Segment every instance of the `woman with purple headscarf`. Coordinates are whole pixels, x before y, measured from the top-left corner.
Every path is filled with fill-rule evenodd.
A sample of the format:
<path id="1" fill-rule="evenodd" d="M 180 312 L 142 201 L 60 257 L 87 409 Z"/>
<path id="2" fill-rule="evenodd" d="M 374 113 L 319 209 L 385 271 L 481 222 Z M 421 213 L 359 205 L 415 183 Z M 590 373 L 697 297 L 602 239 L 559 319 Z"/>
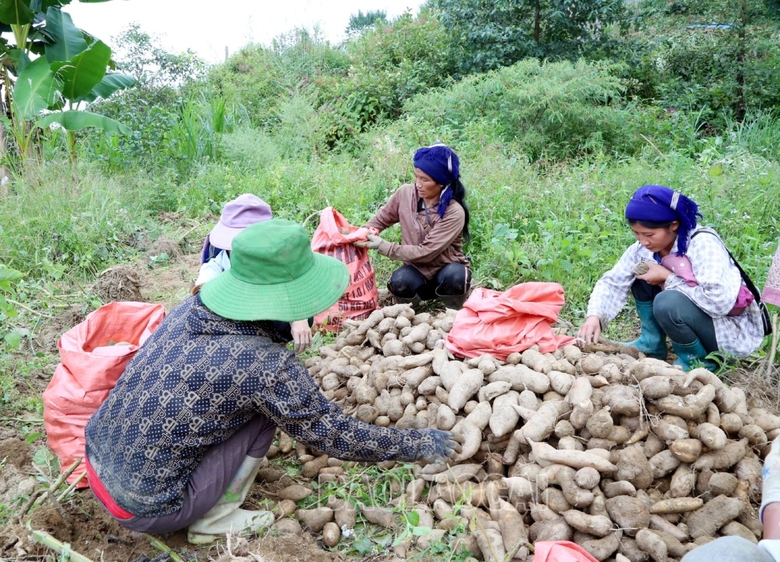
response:
<path id="1" fill-rule="evenodd" d="M 403 266 L 393 272 L 388 283 L 388 289 L 398 302 L 418 303 L 422 300 L 439 299 L 448 307 L 460 309 L 467 296 L 471 282 L 470 261 L 463 251 L 463 241 L 469 239 L 469 211 L 465 201 L 465 189 L 460 180 L 458 157 L 450 147 L 439 143 L 418 149 L 414 156 L 414 184 L 405 184 L 398 189 L 365 226 L 372 232 L 367 241 L 356 245 L 373 249 L 386 256 L 404 262 Z M 400 244 L 390 242 L 378 237 L 379 232 L 400 222 L 402 240 Z"/>
<path id="2" fill-rule="evenodd" d="M 627 301 L 629 292 L 633 294 L 641 326 L 641 336 L 629 344 L 648 356 L 661 359 L 667 359 L 667 335 L 677 356 L 675 363 L 687 371 L 698 364 L 714 370 L 715 364 L 705 358 L 711 353 L 718 351 L 740 357 L 749 356 L 761 343 L 764 336 L 760 311 L 742 282 L 740 272 L 731 259 L 724 244 L 714 230 L 698 226 L 696 217 L 701 217 L 695 201 L 665 186 L 645 185 L 634 193 L 626 208 L 625 215 L 637 241 L 625 251 L 616 265 L 597 282 L 589 300 L 586 320 L 579 330 L 578 338 L 585 343 L 598 342 L 601 331 L 618 313 Z"/>

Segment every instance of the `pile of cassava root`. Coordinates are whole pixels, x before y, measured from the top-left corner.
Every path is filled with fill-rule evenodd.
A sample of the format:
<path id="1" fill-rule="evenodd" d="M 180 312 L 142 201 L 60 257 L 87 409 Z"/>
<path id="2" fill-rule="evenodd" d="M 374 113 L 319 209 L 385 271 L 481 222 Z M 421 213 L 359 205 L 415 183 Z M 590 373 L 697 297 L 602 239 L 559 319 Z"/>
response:
<path id="1" fill-rule="evenodd" d="M 686 373 L 662 361 L 625 354 L 587 353 L 572 345 L 546 355 L 533 348 L 500 361 L 490 356 L 462 360 L 451 357 L 443 344 L 455 318 L 455 311 L 416 314 L 409 305 L 395 305 L 376 310 L 363 323 L 348 322 L 334 344 L 325 347 L 305 364 L 325 395 L 360 420 L 382 426 L 449 429 L 463 436 L 463 450 L 453 463 L 417 467 L 413 482 L 400 491 L 396 503 L 419 514 L 419 527 L 432 527 L 432 533 L 410 538 L 395 548 L 400 558 L 410 549 L 423 550 L 462 524 L 471 530 L 458 538 L 476 558 L 491 561 L 531 559 L 534 541 L 571 539 L 600 560 L 661 561 L 678 560 L 691 549 L 722 535 L 738 535 L 756 543 L 762 531 L 756 512 L 761 490 L 762 458 L 780 429 L 780 418 L 758 408 L 749 409 L 744 391 L 724 385 L 714 374 L 702 368 Z M 342 529 L 354 528 L 356 513 L 353 503 L 330 499 L 327 506 L 296 512 L 296 502 L 311 491 L 294 485 L 280 495 L 279 515 L 296 514 L 296 519 L 282 518 L 276 525 L 302 525 L 322 535 L 326 546 L 338 544 Z M 326 482 L 343 479 L 345 463 L 298 446 L 303 475 Z M 373 507 L 361 509 L 366 521 L 392 528 L 398 524 L 389 508 Z M 289 438 L 284 435 L 270 455 L 293 448 Z"/>

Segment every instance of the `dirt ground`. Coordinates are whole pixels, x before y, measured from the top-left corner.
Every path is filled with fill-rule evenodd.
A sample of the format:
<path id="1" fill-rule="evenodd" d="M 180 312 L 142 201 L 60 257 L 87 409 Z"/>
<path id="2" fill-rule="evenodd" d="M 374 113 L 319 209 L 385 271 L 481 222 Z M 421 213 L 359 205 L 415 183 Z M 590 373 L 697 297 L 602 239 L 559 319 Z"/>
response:
<path id="1" fill-rule="evenodd" d="M 6 506 L 12 515 L 11 522 L 0 529 L 0 561 L 21 560 L 57 560 L 55 551 L 34 540 L 31 531 L 40 531 L 67 545 L 75 552 L 95 562 L 140 562 L 172 560 L 171 556 L 153 545 L 148 535 L 128 531 L 115 522 L 96 501 L 89 488 L 76 491 L 60 501 L 48 498 L 27 512 L 21 514 L 27 497 L 45 491 L 52 476 L 33 463 L 33 456 L 45 443 L 43 436 L 28 444 L 21 427 L 29 420 L 21 418 L 5 421 L 0 426 L 0 506 Z M 188 296 L 199 265 L 199 253 L 182 253 L 175 244 L 164 241 L 154 248 L 155 256 L 164 251 L 168 256 L 167 263 L 151 268 L 142 263 L 112 267 L 101 274 L 92 289 L 105 302 L 112 300 L 133 300 L 163 304 L 167 311 Z M 156 538 L 185 560 L 250 561 L 278 562 L 292 560 L 312 562 L 326 562 L 345 559 L 339 553 L 327 552 L 310 534 L 284 536 L 272 530 L 264 536 L 251 540 L 235 537 L 228 544 L 223 540 L 208 546 L 196 548 L 186 542 L 186 531 Z M 21 390 L 40 393 L 44 391 L 59 360 L 57 342 L 62 334 L 83 320 L 87 311 L 72 306 L 38 328 L 31 349 L 49 359 L 47 366 L 33 372 Z M 250 497 L 259 498 L 269 490 L 259 482 Z M 43 432 L 43 425 L 38 425 L 34 430 Z M 61 486 L 57 494 L 66 488 Z"/>

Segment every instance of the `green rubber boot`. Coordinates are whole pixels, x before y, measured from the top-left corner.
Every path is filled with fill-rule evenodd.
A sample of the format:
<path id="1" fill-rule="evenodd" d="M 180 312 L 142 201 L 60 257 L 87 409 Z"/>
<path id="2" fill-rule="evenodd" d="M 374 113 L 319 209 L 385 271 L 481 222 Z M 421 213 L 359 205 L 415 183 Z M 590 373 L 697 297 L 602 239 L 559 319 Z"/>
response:
<path id="1" fill-rule="evenodd" d="M 674 351 L 678 357 L 673 364 L 681 366 L 683 370 L 687 372 L 694 368 L 701 366 L 713 372 L 717 370 L 717 365 L 713 361 L 706 359 L 708 353 L 698 338 L 694 342 L 687 344 L 680 344 L 672 341 L 672 346 Z"/>
<path id="2" fill-rule="evenodd" d="M 653 301 L 636 301 L 636 305 L 637 313 L 640 319 L 641 333 L 639 338 L 630 342 L 621 343 L 621 345 L 630 346 L 634 347 L 649 357 L 664 360 L 668 354 L 668 349 L 666 343 L 666 335 L 658 323 L 653 313 Z"/>

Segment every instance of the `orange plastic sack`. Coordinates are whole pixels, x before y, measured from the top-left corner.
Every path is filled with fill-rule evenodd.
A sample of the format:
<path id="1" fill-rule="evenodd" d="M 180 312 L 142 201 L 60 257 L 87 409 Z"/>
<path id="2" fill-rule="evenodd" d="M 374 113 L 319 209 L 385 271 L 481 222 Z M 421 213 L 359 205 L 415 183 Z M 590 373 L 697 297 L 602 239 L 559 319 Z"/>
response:
<path id="1" fill-rule="evenodd" d="M 377 307 L 378 295 L 374 270 L 369 258 L 367 249 L 354 246 L 354 242 L 367 240 L 367 228 L 351 226 L 339 212 L 331 207 L 327 207 L 320 213 L 320 223 L 313 236 L 311 246 L 313 251 L 339 259 L 348 267 L 350 274 L 350 282 L 341 299 L 326 311 L 315 316 L 314 322 L 318 327 L 334 331 L 340 330 L 343 319 L 364 320 Z M 348 229 L 350 234 L 342 234 L 341 229 Z"/>
<path id="2" fill-rule="evenodd" d="M 542 541 L 534 543 L 535 552 L 533 562 L 598 562 L 596 558 L 583 548 L 575 543 L 568 541 Z"/>
<path id="3" fill-rule="evenodd" d="M 514 352 L 521 352 L 536 344 L 542 353 L 550 352 L 574 342 L 574 338 L 554 334 L 550 325 L 557 319 L 564 302 L 564 292 L 562 286 L 556 283 L 528 282 L 514 286 L 502 293 L 484 288 L 475 288 L 456 317 L 445 344 L 454 355 L 462 357 L 476 357 L 488 353 L 500 360 L 505 360 L 508 355 Z"/>
<path id="4" fill-rule="evenodd" d="M 138 302 L 111 302 L 90 313 L 82 322 L 63 334 L 58 342 L 61 359 L 49 384 L 43 394 L 44 421 L 49 447 L 59 457 L 61 469 L 65 470 L 79 457 L 84 457 L 85 451 L 84 429 L 88 420 L 104 401 L 124 370 L 127 364 L 147 338 L 157 329 L 165 316 L 164 306 Z M 80 477 L 83 470 L 79 469 L 67 479 L 71 483 Z M 85 478 L 77 487 L 87 487 Z"/>

